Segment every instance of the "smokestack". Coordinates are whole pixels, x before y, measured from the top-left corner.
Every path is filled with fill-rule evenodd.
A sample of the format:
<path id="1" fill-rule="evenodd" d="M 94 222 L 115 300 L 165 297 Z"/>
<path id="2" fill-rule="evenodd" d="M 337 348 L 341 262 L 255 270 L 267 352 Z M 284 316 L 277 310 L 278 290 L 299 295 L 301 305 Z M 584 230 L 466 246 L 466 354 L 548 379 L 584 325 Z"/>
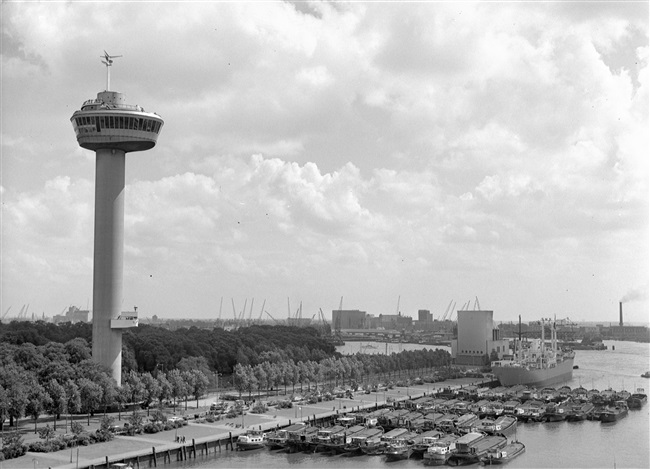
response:
<path id="1" fill-rule="evenodd" d="M 620 316 L 619 322 L 619 324 L 622 328 L 623 324 L 623 303 L 621 302 L 619 302 L 619 318 Z"/>

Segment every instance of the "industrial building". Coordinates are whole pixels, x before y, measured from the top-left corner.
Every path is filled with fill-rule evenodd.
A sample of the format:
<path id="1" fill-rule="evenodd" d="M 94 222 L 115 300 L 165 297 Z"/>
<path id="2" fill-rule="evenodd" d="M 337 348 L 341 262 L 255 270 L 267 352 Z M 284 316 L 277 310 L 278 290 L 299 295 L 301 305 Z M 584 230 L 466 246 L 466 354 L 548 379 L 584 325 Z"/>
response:
<path id="1" fill-rule="evenodd" d="M 82 322 L 87 323 L 89 320 L 89 310 L 81 310 L 75 306 L 70 306 L 65 314 L 55 315 L 53 318 L 53 323 L 57 324 L 69 322 L 75 324 L 73 323 Z"/>
<path id="2" fill-rule="evenodd" d="M 338 331 L 348 329 L 362 329 L 366 328 L 366 318 L 367 314 L 365 311 L 355 310 L 332 310 L 332 318 L 333 330 Z"/>
<path id="3" fill-rule="evenodd" d="M 493 319 L 493 311 L 483 310 L 462 310 L 457 312 L 457 339 L 452 340 L 452 357 L 457 365 L 470 365 L 481 366 L 489 363 L 491 353 L 496 353 L 499 359 L 509 352 L 509 340 L 501 338 L 500 332 Z"/>

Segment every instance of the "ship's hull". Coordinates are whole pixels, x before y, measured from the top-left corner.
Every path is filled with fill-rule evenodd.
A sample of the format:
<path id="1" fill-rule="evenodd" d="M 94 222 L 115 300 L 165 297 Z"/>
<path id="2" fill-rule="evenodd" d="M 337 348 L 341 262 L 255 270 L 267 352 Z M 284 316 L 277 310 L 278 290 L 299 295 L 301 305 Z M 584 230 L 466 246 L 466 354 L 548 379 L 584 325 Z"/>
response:
<path id="1" fill-rule="evenodd" d="M 497 378 L 502 386 L 525 385 L 541 387 L 568 381 L 572 378 L 574 358 L 572 357 L 566 359 L 553 368 L 539 369 L 528 369 L 523 367 L 509 366 L 496 366 L 492 368 L 492 372 Z"/>

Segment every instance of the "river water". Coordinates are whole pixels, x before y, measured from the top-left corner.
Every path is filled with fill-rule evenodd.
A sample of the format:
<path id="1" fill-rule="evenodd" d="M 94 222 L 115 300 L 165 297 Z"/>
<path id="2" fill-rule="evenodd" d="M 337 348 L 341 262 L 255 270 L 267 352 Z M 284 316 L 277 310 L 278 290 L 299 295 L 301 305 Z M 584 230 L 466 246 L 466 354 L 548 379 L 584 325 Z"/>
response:
<path id="1" fill-rule="evenodd" d="M 641 410 L 631 410 L 627 416 L 615 423 L 603 424 L 597 421 L 541 423 L 518 424 L 517 438 L 526 445 L 526 452 L 508 464 L 509 469 L 520 468 L 650 468 L 650 405 L 646 404 Z M 607 351 L 577 351 L 574 363 L 579 369 L 574 370 L 573 379 L 566 384 L 573 388 L 581 385 L 588 389 L 594 388 L 603 390 L 609 387 L 615 390 L 625 389 L 631 392 L 642 386 L 647 394 L 650 389 L 650 381 L 639 376 L 650 369 L 650 344 L 628 342 L 606 341 Z M 286 454 L 263 449 L 249 452 L 228 452 L 164 466 L 170 468 L 279 468 L 289 466 L 300 468 L 370 468 L 385 467 L 421 468 L 425 467 L 420 459 L 386 463 L 381 456 L 362 456 L 350 458 L 343 456 L 326 456 L 318 454 Z M 350 343 L 340 348 L 348 353 L 357 353 L 364 344 Z M 394 352 L 423 347 L 409 344 L 390 344 Z M 385 353 L 385 344 L 374 344 L 378 349 L 367 349 L 363 352 Z"/>

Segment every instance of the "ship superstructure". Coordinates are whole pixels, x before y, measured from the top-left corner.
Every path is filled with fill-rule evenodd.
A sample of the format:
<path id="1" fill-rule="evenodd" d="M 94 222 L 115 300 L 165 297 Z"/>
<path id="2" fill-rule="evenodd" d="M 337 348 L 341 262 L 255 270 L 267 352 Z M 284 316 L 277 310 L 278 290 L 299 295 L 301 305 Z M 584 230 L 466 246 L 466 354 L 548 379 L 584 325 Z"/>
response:
<path id="1" fill-rule="evenodd" d="M 570 380 L 573 372 L 573 363 L 575 352 L 558 349 L 556 324 L 555 320 L 542 318 L 540 322 L 541 328 L 541 338 L 523 342 L 520 338 L 515 340 L 515 349 L 513 358 L 509 360 L 500 360 L 492 362 L 492 372 L 499 380 L 502 386 L 507 386 L 519 384 L 525 385 L 542 386 L 554 384 Z M 545 325 L 550 325 L 551 334 L 550 345 L 545 340 Z"/>

